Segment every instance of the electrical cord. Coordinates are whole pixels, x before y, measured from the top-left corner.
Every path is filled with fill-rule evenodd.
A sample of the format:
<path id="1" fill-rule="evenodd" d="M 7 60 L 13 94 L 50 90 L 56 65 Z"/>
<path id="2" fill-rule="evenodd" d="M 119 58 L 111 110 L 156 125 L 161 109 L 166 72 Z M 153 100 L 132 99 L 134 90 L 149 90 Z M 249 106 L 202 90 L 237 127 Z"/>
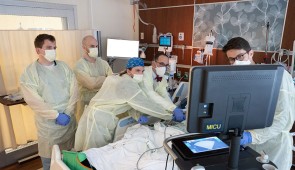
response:
<path id="1" fill-rule="evenodd" d="M 154 151 L 160 149 L 164 147 L 164 145 L 163 145 L 160 147 L 149 149 L 142 153 L 139 158 L 136 164 L 136 169 L 139 170 L 140 170 L 139 167 L 139 163 L 144 154 L 150 151 Z M 170 123 L 174 121 L 171 120 L 167 122 L 165 126 L 166 126 L 164 130 L 164 139 L 166 139 L 166 131 L 169 125 L 174 125 L 174 126 L 179 124 L 181 123 L 177 122 L 174 124 Z M 166 170 L 168 161 L 169 153 L 167 156 L 165 170 Z M 173 169 L 174 167 L 174 159 L 173 161 Z"/>
<path id="2" fill-rule="evenodd" d="M 145 25 L 151 25 L 155 27 L 156 27 L 154 24 L 145 22 L 142 20 L 139 14 L 138 10 L 137 8 L 136 12 L 140 21 Z"/>
<path id="3" fill-rule="evenodd" d="M 278 63 L 287 63 L 285 62 L 289 60 L 290 52 L 289 50 L 284 49 L 280 49 L 278 50 L 273 54 L 271 58 L 273 58 L 271 59 Z M 286 55 L 287 56 L 285 60 L 283 62 L 282 59 L 283 55 Z M 278 54 L 277 59 L 276 58 L 276 54 Z"/>
<path id="4" fill-rule="evenodd" d="M 166 161 L 165 170 L 167 170 L 167 166 L 169 155 L 168 153 L 167 156 Z"/>
<path id="5" fill-rule="evenodd" d="M 152 25 L 154 27 L 153 30 L 153 43 L 157 43 L 157 29 L 155 25 L 151 23 L 144 22 L 141 18 L 139 14 L 138 10 L 137 8 L 136 12 L 139 19 L 141 23 L 143 23 L 145 25 Z"/>
<path id="6" fill-rule="evenodd" d="M 136 164 L 136 166 L 137 170 L 141 170 L 139 168 L 139 162 L 145 153 L 149 152 L 150 151 L 154 151 L 158 149 L 160 149 L 164 147 L 164 145 L 163 145 L 160 147 L 149 149 L 142 153 L 139 158 Z M 164 140 L 166 137 L 166 133 L 167 125 L 164 130 Z"/>
<path id="7" fill-rule="evenodd" d="M 144 154 L 150 151 L 155 151 L 155 150 L 163 148 L 163 146 L 160 147 L 149 149 L 142 153 L 139 158 L 136 164 L 136 166 L 137 170 L 141 170 L 139 168 L 139 163 Z"/>
<path id="8" fill-rule="evenodd" d="M 181 77 L 178 81 L 179 83 L 185 76 L 185 75 Z"/>
<path id="9" fill-rule="evenodd" d="M 174 161 L 173 159 L 172 170 L 174 170 Z"/>
<path id="10" fill-rule="evenodd" d="M 135 32 L 135 13 L 136 9 L 135 5 L 133 5 L 133 32 Z"/>
<path id="11" fill-rule="evenodd" d="M 187 46 L 183 45 L 181 49 L 182 49 L 182 60 L 184 60 L 185 47 Z"/>

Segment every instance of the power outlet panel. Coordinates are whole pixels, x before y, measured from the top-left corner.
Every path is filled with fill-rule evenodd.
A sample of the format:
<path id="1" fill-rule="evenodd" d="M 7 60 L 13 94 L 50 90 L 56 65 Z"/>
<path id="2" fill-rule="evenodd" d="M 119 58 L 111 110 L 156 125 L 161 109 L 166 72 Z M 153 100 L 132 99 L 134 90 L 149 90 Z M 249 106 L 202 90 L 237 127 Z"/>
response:
<path id="1" fill-rule="evenodd" d="M 180 41 L 184 41 L 184 32 L 179 32 L 178 37 L 179 42 Z"/>

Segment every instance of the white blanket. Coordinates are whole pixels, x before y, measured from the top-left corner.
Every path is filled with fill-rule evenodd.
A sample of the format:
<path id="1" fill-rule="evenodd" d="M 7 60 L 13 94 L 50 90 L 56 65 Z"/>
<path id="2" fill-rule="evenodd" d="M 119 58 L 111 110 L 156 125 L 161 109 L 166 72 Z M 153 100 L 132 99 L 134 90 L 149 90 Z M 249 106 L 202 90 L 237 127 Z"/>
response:
<path id="1" fill-rule="evenodd" d="M 163 145 L 164 138 L 185 133 L 180 128 L 174 127 L 166 127 L 160 123 L 156 123 L 153 130 L 146 126 L 143 126 L 138 124 L 128 128 L 122 140 L 112 143 L 100 148 L 94 148 L 84 151 L 90 163 L 98 170 L 137 170 L 137 161 L 138 163 L 138 169 L 143 170 L 161 170 L 165 169 L 167 154 L 162 146 Z M 167 169 L 171 169 L 173 160 L 170 155 L 168 161 Z M 174 170 L 179 170 L 175 163 Z M 161 147 L 160 149 L 150 150 L 151 149 L 158 148 Z"/>

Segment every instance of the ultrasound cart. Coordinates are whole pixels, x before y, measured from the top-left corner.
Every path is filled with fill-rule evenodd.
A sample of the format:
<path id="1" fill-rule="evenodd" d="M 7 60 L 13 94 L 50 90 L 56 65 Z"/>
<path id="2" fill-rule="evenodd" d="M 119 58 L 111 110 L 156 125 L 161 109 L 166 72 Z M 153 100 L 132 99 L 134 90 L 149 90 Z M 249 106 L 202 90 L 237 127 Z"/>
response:
<path id="1" fill-rule="evenodd" d="M 211 138 L 204 134 L 184 134 L 186 135 L 175 136 L 168 138 L 164 141 L 164 147 L 167 153 L 171 155 L 175 162 L 181 170 L 196 170 L 192 167 L 203 166 L 207 170 L 224 170 L 228 169 L 229 159 L 229 148 L 227 147 L 225 148 L 218 146 L 199 153 L 188 151 L 190 149 L 184 144 L 182 145 L 178 142 L 182 142 L 184 143 L 188 141 L 197 140 L 201 139 L 204 140 Z M 267 165 L 270 166 L 275 167 L 275 164 L 270 161 L 267 164 L 257 161 L 260 155 L 249 147 L 244 147 L 246 148 L 241 147 L 239 156 L 238 157 L 238 169 L 247 170 L 264 170 L 263 166 Z M 171 141 L 172 143 L 172 149 L 167 143 Z M 225 145 L 229 147 L 228 142 L 224 142 Z M 190 158 L 186 156 L 193 156 Z M 218 144 L 220 139 L 218 139 Z"/>
<path id="2" fill-rule="evenodd" d="M 256 170 L 263 169 L 267 166 L 276 169 L 274 163 L 267 161 L 263 161 L 259 158 L 260 154 L 248 147 L 241 147 L 240 143 L 244 130 L 258 129 L 271 126 L 273 121 L 277 100 L 279 93 L 284 67 L 277 65 L 248 65 L 246 66 L 199 66 L 191 68 L 190 72 L 188 105 L 186 114 L 187 120 L 187 130 L 190 134 L 167 138 L 164 142 L 164 146 L 167 153 L 171 155 L 180 169 L 185 170 L 190 170 L 198 164 L 209 170 L 214 169 L 228 169 L 232 170 L 243 169 Z M 172 148 L 167 144 L 172 141 Z"/>

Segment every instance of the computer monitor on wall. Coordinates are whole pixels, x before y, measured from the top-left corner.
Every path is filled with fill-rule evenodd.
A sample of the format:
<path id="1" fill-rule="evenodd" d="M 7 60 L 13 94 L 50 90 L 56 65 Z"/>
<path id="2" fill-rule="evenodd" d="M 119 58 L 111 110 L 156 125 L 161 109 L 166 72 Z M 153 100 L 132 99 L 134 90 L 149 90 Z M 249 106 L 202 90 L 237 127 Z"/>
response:
<path id="1" fill-rule="evenodd" d="M 167 47 L 171 47 L 172 45 L 172 36 L 167 35 L 169 36 L 163 35 L 161 36 L 159 36 L 159 46 Z"/>
<path id="2" fill-rule="evenodd" d="M 271 126 L 272 124 L 284 69 L 282 66 L 276 65 L 249 65 L 247 66 L 212 66 L 192 67 L 190 74 L 190 78 L 189 95 L 187 117 L 187 131 L 191 133 L 218 133 L 225 134 L 234 133 L 238 140 L 234 142 L 236 146 L 233 145 L 233 141 L 231 138 L 231 148 L 230 152 L 234 152 L 238 155 L 233 156 L 233 159 L 238 159 L 239 151 L 239 147 L 240 135 L 244 130 L 257 129 Z"/>
<path id="3" fill-rule="evenodd" d="M 111 39 L 107 39 L 107 55 L 108 57 L 121 58 L 127 58 L 138 57 L 139 45 L 139 41 L 129 40 Z"/>

